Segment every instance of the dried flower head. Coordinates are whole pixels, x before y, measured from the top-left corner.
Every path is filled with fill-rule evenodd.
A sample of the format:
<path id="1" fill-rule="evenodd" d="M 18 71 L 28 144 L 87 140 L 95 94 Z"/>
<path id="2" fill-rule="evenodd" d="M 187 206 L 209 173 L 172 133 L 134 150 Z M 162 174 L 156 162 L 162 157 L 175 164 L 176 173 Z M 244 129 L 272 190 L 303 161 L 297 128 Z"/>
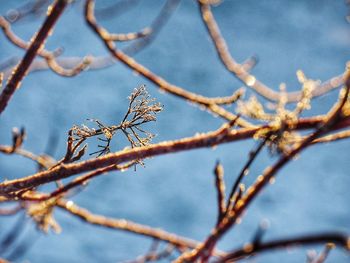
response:
<path id="1" fill-rule="evenodd" d="M 145 146 L 150 144 L 152 139 L 155 135 L 142 129 L 141 126 L 146 123 L 156 121 L 156 114 L 163 110 L 163 106 L 152 98 L 151 98 L 146 89 L 145 84 L 135 89 L 128 98 L 129 102 L 128 108 L 121 122 L 117 125 L 113 125 L 109 126 L 105 125 L 100 121 L 96 119 L 87 119 L 97 124 L 98 128 L 91 128 L 85 125 L 72 127 L 72 132 L 74 139 L 80 141 L 91 137 L 103 135 L 97 139 L 105 143 L 97 146 L 101 149 L 89 155 L 97 154 L 99 156 L 110 152 L 110 144 L 113 137 L 117 131 L 121 131 L 125 136 L 129 142 L 132 148 L 137 147 Z"/>

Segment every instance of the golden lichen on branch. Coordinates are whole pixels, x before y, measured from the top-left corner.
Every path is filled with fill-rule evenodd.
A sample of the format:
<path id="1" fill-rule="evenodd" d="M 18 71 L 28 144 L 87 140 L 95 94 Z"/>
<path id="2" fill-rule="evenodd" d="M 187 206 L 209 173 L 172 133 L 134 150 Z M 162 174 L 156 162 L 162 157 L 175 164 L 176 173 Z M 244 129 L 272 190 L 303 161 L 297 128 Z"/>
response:
<path id="1" fill-rule="evenodd" d="M 287 153 L 292 146 L 296 143 L 299 142 L 301 137 L 299 133 L 295 131 L 294 127 L 303 111 L 311 109 L 311 105 L 312 95 L 315 88 L 320 82 L 317 80 L 310 79 L 306 77 L 302 70 L 298 70 L 296 74 L 299 81 L 302 85 L 300 92 L 301 96 L 294 109 L 291 110 L 286 107 L 288 101 L 286 87 L 283 82 L 280 86 L 280 97 L 277 103 L 272 105 L 273 112 L 267 111 L 262 103 L 254 96 L 250 97 L 247 101 L 239 101 L 237 108 L 238 113 L 244 116 L 261 121 L 269 121 L 269 128 L 261 129 L 253 136 L 257 139 L 267 137 L 269 134 L 269 140 L 268 144 L 270 147 L 272 153 Z"/>
<path id="2" fill-rule="evenodd" d="M 79 126 L 74 125 L 71 130 L 72 131 L 72 135 L 75 141 L 81 142 L 91 137 L 100 136 L 97 139 L 104 143 L 97 146 L 102 149 L 89 154 L 100 156 L 110 152 L 110 143 L 115 134 L 119 131 L 126 137 L 130 144 L 131 148 L 145 146 L 150 144 L 155 135 L 143 129 L 142 127 L 145 123 L 156 121 L 156 114 L 163 110 L 163 106 L 148 94 L 148 93 L 144 84 L 139 87 L 134 89 L 134 90 L 128 98 L 129 100 L 129 104 L 126 112 L 119 124 L 110 126 L 103 124 L 100 120 L 94 119 L 87 119 L 97 124 L 98 128 L 91 128 L 85 125 Z"/>
<path id="3" fill-rule="evenodd" d="M 56 221 L 53 216 L 53 212 L 56 205 L 57 199 L 58 198 L 52 198 L 45 201 L 39 202 L 35 202 L 28 204 L 27 209 L 26 207 L 27 214 L 36 224 L 38 228 L 39 229 L 46 233 L 47 233 L 50 228 L 55 232 L 58 233 L 62 232 L 60 227 Z"/>

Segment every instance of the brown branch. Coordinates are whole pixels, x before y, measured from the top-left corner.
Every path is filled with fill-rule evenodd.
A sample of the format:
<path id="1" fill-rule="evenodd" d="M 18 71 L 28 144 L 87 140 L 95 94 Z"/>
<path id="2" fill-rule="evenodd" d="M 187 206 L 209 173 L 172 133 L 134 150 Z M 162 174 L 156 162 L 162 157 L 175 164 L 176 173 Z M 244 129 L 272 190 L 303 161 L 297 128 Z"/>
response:
<path id="1" fill-rule="evenodd" d="M 329 132 L 330 128 L 340 121 L 344 116 L 343 107 L 347 104 L 350 87 L 350 71 L 348 71 L 345 83 L 346 87 L 340 91 L 339 101 L 335 105 L 328 113 L 323 124 L 318 127 L 315 131 L 308 136 L 298 145 L 291 149 L 289 153 L 283 154 L 277 162 L 273 166 L 269 167 L 260 175 L 252 186 L 248 188 L 245 195 L 239 200 L 234 208 L 216 227 L 205 241 L 195 249 L 180 256 L 175 262 L 184 262 L 188 261 L 192 262 L 200 258 L 207 259 L 211 254 L 211 252 L 217 242 L 236 222 L 249 205 L 266 186 L 269 182 L 280 170 L 283 167 L 298 154 L 312 143 L 317 138 Z"/>
<path id="2" fill-rule="evenodd" d="M 138 161 L 132 161 L 124 165 L 111 165 L 103 168 L 97 169 L 91 172 L 76 178 L 71 182 L 65 185 L 58 188 L 54 191 L 49 194 L 35 193 L 30 193 L 27 196 L 27 192 L 22 193 L 17 197 L 22 200 L 40 201 L 44 201 L 58 196 L 66 193 L 73 188 L 86 185 L 87 182 L 93 178 L 111 171 L 116 170 L 123 171 L 129 168 L 134 165 Z"/>
<path id="3" fill-rule="evenodd" d="M 243 248 L 237 249 L 228 253 L 228 255 L 215 262 L 219 263 L 230 262 L 238 260 L 253 255 L 257 253 L 263 252 L 271 250 L 282 249 L 288 248 L 292 246 L 309 245 L 328 243 L 333 243 L 342 247 L 349 251 L 350 251 L 350 239 L 347 235 L 340 233 L 321 233 L 323 234 L 300 236 L 301 237 L 289 238 L 277 239 L 272 241 L 268 241 L 256 244 L 255 246 L 251 243 L 246 244 Z"/>
<path id="4" fill-rule="evenodd" d="M 123 50 L 124 53 L 133 56 L 150 44 L 156 37 L 175 11 L 181 0 L 167 0 L 161 10 L 157 16 L 153 21 L 150 26 L 146 28 L 149 32 L 145 37 L 139 39 L 125 48 Z"/>
<path id="5" fill-rule="evenodd" d="M 131 32 L 123 34 L 122 33 L 114 34 L 108 34 L 107 41 L 117 41 L 121 42 L 124 41 L 139 40 L 135 43 L 130 45 L 124 49 L 124 52 L 130 55 L 133 55 L 143 48 L 155 38 L 156 36 L 169 19 L 173 13 L 180 2 L 180 0 L 167 0 L 163 7 L 151 25 L 137 32 Z"/>
<path id="6" fill-rule="evenodd" d="M 147 27 L 137 32 L 122 33 L 114 34 L 109 34 L 108 39 L 108 41 L 113 41 L 122 42 L 129 41 L 137 39 L 146 37 L 147 36 L 152 32 L 150 28 Z"/>
<path id="7" fill-rule="evenodd" d="M 119 164 L 134 160 L 146 158 L 169 153 L 173 153 L 206 147 L 210 147 L 225 143 L 251 138 L 261 129 L 266 129 L 270 127 L 267 125 L 254 128 L 246 128 L 238 130 L 233 130 L 223 133 L 223 128 L 218 129 L 217 131 L 196 135 L 195 136 L 167 142 L 163 142 L 147 146 L 124 150 L 119 152 L 109 154 L 93 159 L 77 163 L 67 164 L 62 164 L 48 171 L 43 171 L 30 176 L 0 183 L 0 196 L 15 192 L 21 190 L 30 188 L 65 178 L 76 174 L 93 170 L 98 168 L 102 168 L 114 164 Z M 317 117 L 318 118 L 303 119 L 293 125 L 294 129 L 302 129 L 318 127 L 324 123 L 325 118 Z M 332 130 L 346 126 L 350 126 L 350 118 L 348 117 L 333 126 Z M 223 127 L 228 126 L 225 123 Z"/>
<path id="8" fill-rule="evenodd" d="M 124 231 L 152 238 L 158 240 L 164 241 L 173 245 L 180 248 L 193 248 L 199 243 L 193 240 L 176 235 L 165 231 L 160 229 L 152 228 L 148 226 L 139 224 L 134 222 L 123 219 L 114 219 L 94 214 L 85 209 L 81 208 L 70 201 L 59 199 L 57 202 L 57 206 L 68 212 L 73 215 L 90 224 L 117 230 Z M 215 254 L 219 256 L 226 254 L 216 250 Z"/>
<path id="9" fill-rule="evenodd" d="M 20 87 L 21 83 L 37 53 L 43 48 L 45 40 L 46 40 L 52 30 L 54 25 L 57 21 L 62 13 L 69 2 L 66 0 L 57 0 L 53 5 L 50 10 L 50 12 L 40 29 L 38 33 L 35 34 L 27 51 L 23 58 L 10 77 L 7 83 L 0 96 L 0 114 L 4 111 L 9 101 L 13 95 L 16 90 Z"/>
<path id="10" fill-rule="evenodd" d="M 234 185 L 227 206 L 225 202 L 225 192 L 222 167 L 217 165 L 215 172 L 219 215 L 217 224 L 211 235 L 202 244 L 167 232 L 121 219 L 113 219 L 93 214 L 61 198 L 69 190 L 82 185 L 92 178 L 109 171 L 127 168 L 132 164 L 144 158 L 205 147 L 251 138 L 263 129 L 277 133 L 276 129 L 272 131 L 272 124 L 254 126 L 219 105 L 231 104 L 241 96 L 243 92 L 239 91 L 228 97 L 209 98 L 188 91 L 180 87 L 171 84 L 131 58 L 126 51 L 119 51 L 113 42 L 121 37 L 129 40 L 141 37 L 139 43 L 148 43 L 141 40 L 153 39 L 152 32 L 127 35 L 111 34 L 97 23 L 94 16 L 94 0 L 86 0 L 85 13 L 88 24 L 102 40 L 112 56 L 157 85 L 163 90 L 201 106 L 230 121 L 218 130 L 188 138 L 151 145 L 145 147 L 142 140 L 131 126 L 129 136 L 133 135 L 142 147 L 109 154 L 95 159 L 74 163 L 84 154 L 84 150 L 74 155 L 82 141 L 74 145 L 71 137 L 68 143 L 67 152 L 64 158 L 53 167 L 45 159 L 21 149 L 23 136 L 14 139 L 13 146 L 0 146 L 0 151 L 7 154 L 19 154 L 32 159 L 49 170 L 26 177 L 0 183 L 0 201 L 10 201 L 16 199 L 43 201 L 54 197 L 57 206 L 85 221 L 98 226 L 126 231 L 164 241 L 175 246 L 180 252 L 190 248 L 194 250 L 181 256 L 177 261 L 194 261 L 198 259 L 206 261 L 213 255 L 224 256 L 219 262 L 224 262 L 230 256 L 236 257 L 239 252 L 244 257 L 264 250 L 288 246 L 287 242 L 307 244 L 319 242 L 328 237 L 350 250 L 350 238 L 337 239 L 336 234 L 316 236 L 310 236 L 262 243 L 258 232 L 256 240 L 240 249 L 233 251 L 226 257 L 224 253 L 215 250 L 216 244 L 237 221 L 255 198 L 284 166 L 303 150 L 312 144 L 342 139 L 350 136 L 349 130 L 325 136 L 327 133 L 350 126 L 349 106 L 347 101 L 350 87 L 350 72 L 345 80 L 347 88 L 334 108 L 326 115 L 303 119 L 293 120 L 289 123 L 291 130 L 308 129 L 316 130 L 299 142 L 295 142 L 289 152 L 285 152 L 273 166 L 268 168 L 259 176 L 254 184 L 246 191 L 241 187 L 240 182 L 253 161 L 268 139 L 267 134 L 264 141 L 250 157 Z M 42 27 L 30 45 L 21 40 L 28 51 L 10 78 L 4 91 L 0 96 L 0 114 L 5 108 L 23 78 L 30 70 L 36 55 L 43 57 L 46 64 L 56 72 L 63 75 L 76 74 L 85 68 L 88 62 L 71 70 L 62 69 L 52 52 L 41 49 L 48 36 L 46 25 L 50 31 L 64 9 L 57 11 L 59 5 L 66 5 L 68 0 L 63 1 L 57 0 Z M 248 72 L 257 63 L 254 58 L 240 64 L 232 58 L 209 7 L 202 4 L 202 14 L 224 66 L 251 88 L 271 100 L 280 100 L 281 94 L 274 91 L 260 82 Z M 74 179 L 69 183 L 48 194 L 44 194 L 26 191 L 43 184 L 88 171 L 90 172 Z M 344 82 L 344 76 L 339 76 L 327 83 L 320 84 L 314 96 L 329 91 Z M 302 93 L 288 93 L 288 102 L 302 98 Z M 162 252 L 154 254 L 153 250 L 141 260 L 158 259 Z M 5 26 L 5 35 L 16 36 Z M 244 129 L 233 130 L 232 126 L 236 123 Z M 178 3 L 180 0 L 168 0 L 165 6 L 170 3 Z M 161 12 L 155 21 L 166 18 Z M 104 134 L 105 125 L 99 131 Z M 0 18 L 0 26 L 5 24 Z M 215 2 L 202 0 L 203 3 Z M 345 105 L 348 112 L 345 114 Z M 113 61 L 110 56 L 108 61 Z M 11 41 L 16 42 L 18 38 Z"/>
<path id="11" fill-rule="evenodd" d="M 61 76 L 66 77 L 73 77 L 79 74 L 83 71 L 89 67 L 93 59 L 93 57 L 88 55 L 82 58 L 81 58 L 79 62 L 71 67 L 72 68 L 65 68 L 60 65 L 55 57 L 51 56 L 52 57 L 44 57 L 46 61 L 49 68 L 55 73 Z"/>
<path id="12" fill-rule="evenodd" d="M 17 148 L 14 152 L 12 146 L 2 145 L 0 145 L 0 152 L 6 154 L 17 154 L 24 157 L 32 160 L 36 162 L 38 165 L 47 169 L 54 165 L 55 164 L 55 160 L 52 159 L 52 158 L 45 155 L 37 155 L 31 152 L 21 148 Z"/>
<path id="13" fill-rule="evenodd" d="M 188 91 L 178 86 L 171 84 L 164 79 L 155 74 L 132 58 L 128 56 L 128 55 L 117 49 L 113 41 L 108 40 L 109 36 L 109 32 L 104 28 L 102 26 L 98 25 L 94 15 L 94 0 L 87 0 L 85 7 L 85 17 L 86 21 L 90 27 L 101 39 L 111 55 L 131 69 L 135 71 L 155 84 L 162 90 L 170 93 L 176 96 L 205 107 L 212 112 L 221 116 L 220 112 L 227 110 L 217 105 L 222 104 L 231 104 L 237 100 L 242 94 L 242 90 L 239 90 L 232 95 L 227 97 L 208 98 Z M 241 126 L 247 127 L 248 126 L 252 126 L 241 118 L 238 123 Z M 210 105 L 215 105 L 220 108 L 220 111 L 215 111 Z"/>
<path id="14" fill-rule="evenodd" d="M 170 18 L 176 9 L 180 2 L 180 0 L 167 0 L 159 13 L 156 17 L 152 22 L 150 26 L 145 27 L 145 28 L 138 32 L 134 32 L 125 34 L 112 34 L 108 33 L 106 40 L 109 41 L 128 41 L 136 39 L 138 40 L 123 49 L 123 52 L 127 54 L 132 56 L 134 55 L 151 43 L 161 30 Z M 120 8 L 119 5 L 126 5 L 126 3 L 120 2 L 122 3 L 116 3 L 115 6 Z M 94 12 L 99 13 L 99 9 Z M 109 8 L 108 12 L 112 11 Z"/>
<path id="15" fill-rule="evenodd" d="M 110 56 L 100 56 L 70 57 L 56 56 L 52 63 L 50 68 L 47 60 L 38 58 L 34 60 L 28 70 L 28 73 L 31 72 L 43 71 L 49 69 L 54 69 L 54 73 L 58 74 L 62 76 L 68 76 L 66 77 L 74 76 L 84 70 L 97 70 L 106 68 L 111 66 L 115 64 L 115 59 Z M 0 70 L 4 70 L 5 79 L 7 79 L 13 69 L 13 66 L 18 63 L 19 59 L 15 58 L 11 58 L 6 61 L 0 65 Z"/>
<path id="16" fill-rule="evenodd" d="M 67 144 L 66 153 L 64 157 L 60 160 L 52 167 L 50 168 L 52 169 L 64 163 L 68 163 L 76 161 L 80 159 L 85 153 L 87 147 L 86 143 L 76 154 L 76 152 L 80 146 L 85 140 L 85 138 L 82 138 L 76 141 L 74 140 L 73 135 L 73 129 L 70 129 L 68 133 Z"/>
<path id="17" fill-rule="evenodd" d="M 206 4 L 205 1 L 198 0 L 203 22 L 215 46 L 218 55 L 225 68 L 243 83 L 265 98 L 271 101 L 279 101 L 281 97 L 280 93 L 275 91 L 260 81 L 253 75 L 249 73 L 250 66 L 247 68 L 244 64 L 240 64 L 231 56 L 226 42 L 221 33 L 211 9 L 210 5 Z M 314 97 L 320 96 L 342 85 L 345 79 L 345 73 L 335 77 L 317 86 L 311 95 Z M 302 96 L 302 92 L 292 92 L 287 94 L 287 102 L 298 102 Z"/>
<path id="18" fill-rule="evenodd" d="M 50 69 L 60 75 L 68 77 L 77 75 L 83 70 L 96 70 L 109 67 L 115 64 L 116 60 L 113 56 L 102 56 L 96 57 L 92 56 L 78 57 L 56 57 L 61 54 L 59 49 L 58 51 L 54 52 L 47 51 L 46 59 L 41 60 L 35 59 L 27 72 L 32 72 Z M 143 49 L 153 41 L 174 12 L 180 0 L 168 0 L 156 18 L 147 29 L 148 33 L 144 37 L 122 49 L 127 54 L 134 55 Z M 10 27 L 5 24 L 0 22 L 0 27 L 2 23 L 4 29 L 8 30 L 5 34 L 10 40 L 12 42 L 23 49 L 27 49 L 26 42 L 17 37 L 16 35 L 9 31 Z M 5 77 L 6 79 L 11 72 L 14 65 L 18 63 L 18 59 L 14 58 L 7 61 L 0 66 L 0 70 L 5 71 Z M 42 52 L 46 52 L 43 49 Z"/>
<path id="19" fill-rule="evenodd" d="M 48 51 L 44 49 L 40 49 L 37 53 L 40 57 L 44 58 L 46 62 L 48 67 L 54 72 L 59 75 L 66 77 L 70 77 L 75 76 L 88 67 L 92 60 L 92 57 L 86 56 L 82 59 L 69 69 L 63 67 L 57 62 L 56 58 L 62 51 L 59 49 L 53 52 Z M 28 50 L 31 45 L 27 43 L 12 32 L 10 23 L 6 21 L 3 17 L 0 16 L 0 26 L 8 40 L 21 49 Z"/>
<path id="20" fill-rule="evenodd" d="M 348 139 L 350 136 L 350 130 L 347 130 L 343 131 L 336 133 L 321 137 L 313 141 L 312 144 L 326 143 L 333 142 L 340 140 Z"/>
<path id="21" fill-rule="evenodd" d="M 225 188 L 224 175 L 224 171 L 223 166 L 219 163 L 221 162 L 217 162 L 217 163 L 214 170 L 215 180 L 215 187 L 217 192 L 218 218 L 217 223 L 220 223 L 226 212 L 225 195 Z"/>
<path id="22" fill-rule="evenodd" d="M 24 40 L 19 37 L 13 32 L 11 28 L 11 24 L 2 16 L 0 16 L 0 26 L 5 36 L 11 43 L 20 48 L 25 50 L 29 49 L 30 45 L 31 44 L 24 41 Z M 54 51 L 49 51 L 43 48 L 39 50 L 38 49 L 37 55 L 44 57 L 56 56 L 60 54 L 62 52 L 61 48 Z"/>
<path id="23" fill-rule="evenodd" d="M 242 169 L 233 186 L 230 193 L 229 198 L 228 197 L 226 208 L 227 206 L 226 215 L 233 209 L 233 208 L 236 203 L 239 199 L 238 196 L 239 194 L 237 190 L 239 190 L 239 185 L 240 185 L 243 178 L 248 174 L 249 170 L 249 168 L 254 161 L 255 159 L 263 148 L 270 136 L 266 136 L 256 149 L 250 153 L 249 158 L 245 165 Z"/>
<path id="24" fill-rule="evenodd" d="M 62 164 L 48 171 L 44 171 L 28 177 L 4 182 L 0 184 L 0 195 L 25 189 L 68 177 L 75 174 L 92 170 L 114 164 L 118 164 L 137 159 L 141 159 L 153 156 L 199 148 L 204 147 L 208 147 L 231 141 L 248 138 L 253 136 L 257 129 L 243 129 L 239 131 L 235 130 L 223 133 L 222 129 L 205 134 L 173 141 L 160 143 L 147 146 L 124 150 L 120 152 L 108 154 L 97 158 L 84 161 L 78 163 Z"/>
<path id="25" fill-rule="evenodd" d="M 13 131 L 12 146 L 4 145 L 0 145 L 0 152 L 4 154 L 10 155 L 15 154 L 22 156 L 31 160 L 37 163 L 39 171 L 51 168 L 52 167 L 57 163 L 55 159 L 50 156 L 46 154 L 44 154 L 38 155 L 31 152 L 22 148 L 21 148 L 25 135 L 25 131 L 23 127 L 20 132 L 18 129 L 14 128 Z"/>

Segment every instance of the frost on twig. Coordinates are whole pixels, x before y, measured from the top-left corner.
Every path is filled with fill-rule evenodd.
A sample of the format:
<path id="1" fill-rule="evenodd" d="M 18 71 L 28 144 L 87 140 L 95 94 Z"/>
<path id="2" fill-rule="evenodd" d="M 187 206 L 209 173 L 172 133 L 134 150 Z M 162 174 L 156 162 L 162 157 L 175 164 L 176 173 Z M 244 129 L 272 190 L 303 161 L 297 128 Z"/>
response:
<path id="1" fill-rule="evenodd" d="M 283 82 L 280 86 L 280 97 L 278 101 L 275 105 L 272 105 L 274 112 L 268 112 L 260 101 L 254 96 L 250 97 L 248 101 L 238 101 L 237 112 L 244 116 L 261 121 L 266 121 L 270 123 L 268 128 L 259 130 L 255 135 L 255 139 L 262 138 L 266 138 L 269 133 L 270 137 L 268 143 L 272 153 L 287 153 L 294 144 L 300 141 L 301 136 L 293 129 L 303 111 L 311 109 L 311 102 L 313 91 L 321 82 L 307 78 L 301 70 L 298 70 L 296 74 L 298 79 L 302 86 L 300 93 L 301 95 L 300 100 L 296 102 L 296 106 L 293 110 L 289 110 L 286 106 L 288 102 L 286 87 Z"/>
<path id="2" fill-rule="evenodd" d="M 91 128 L 85 125 L 79 126 L 73 126 L 72 131 L 74 139 L 78 141 L 85 140 L 91 137 L 102 136 L 97 139 L 104 143 L 97 146 L 101 149 L 89 154 L 100 156 L 110 152 L 110 143 L 115 134 L 119 131 L 126 137 L 130 144 L 131 148 L 150 145 L 152 139 L 155 135 L 141 128 L 142 125 L 149 122 L 156 121 L 156 114 L 163 110 L 163 106 L 159 103 L 155 101 L 155 99 L 151 98 L 146 89 L 144 84 L 135 89 L 128 98 L 129 102 L 128 108 L 123 118 L 119 124 L 107 126 L 97 119 L 87 119 L 97 124 L 98 128 Z"/>

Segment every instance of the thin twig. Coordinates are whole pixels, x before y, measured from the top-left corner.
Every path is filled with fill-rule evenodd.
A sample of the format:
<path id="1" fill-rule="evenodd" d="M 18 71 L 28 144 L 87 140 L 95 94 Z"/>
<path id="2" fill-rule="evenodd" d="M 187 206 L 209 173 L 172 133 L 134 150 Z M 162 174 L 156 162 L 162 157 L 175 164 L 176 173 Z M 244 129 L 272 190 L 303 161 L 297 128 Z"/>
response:
<path id="1" fill-rule="evenodd" d="M 28 196 L 26 191 L 23 193 L 18 197 L 22 200 L 40 201 L 44 201 L 58 196 L 66 193 L 73 188 L 86 185 L 87 182 L 93 178 L 114 170 L 124 171 L 125 170 L 132 166 L 136 163 L 136 161 L 132 161 L 124 165 L 111 165 L 103 168 L 97 169 L 91 172 L 76 178 L 71 182 L 67 184 L 56 189 L 56 190 L 49 194 L 44 194 L 40 193 L 38 194 L 34 194 L 30 193 Z"/>
<path id="2" fill-rule="evenodd" d="M 98 25 L 94 15 L 94 0 L 87 0 L 85 7 L 85 18 L 87 23 L 91 28 L 100 38 L 103 42 L 110 53 L 112 55 L 131 69 L 139 73 L 146 78 L 158 86 L 162 90 L 170 93 L 178 97 L 185 99 L 198 105 L 198 104 L 203 106 L 214 113 L 220 115 L 220 112 L 225 111 L 227 111 L 224 108 L 220 107 L 220 111 L 216 111 L 210 106 L 216 104 L 217 106 L 221 104 L 231 104 L 237 100 L 242 94 L 242 90 L 236 91 L 233 95 L 226 97 L 209 98 L 187 91 L 182 88 L 169 83 L 164 79 L 155 74 L 132 58 L 123 52 L 117 49 L 113 41 L 109 41 L 108 38 L 109 33 L 106 29 L 99 25 Z M 246 127 L 251 125 L 243 120 L 244 119 L 239 119 L 238 124 L 239 125 Z"/>
<path id="3" fill-rule="evenodd" d="M 65 0 L 57 0 L 53 5 L 50 10 L 50 12 L 45 21 L 41 27 L 38 33 L 34 35 L 34 37 L 26 53 L 23 58 L 10 77 L 5 87 L 0 95 L 0 114 L 3 112 L 14 93 L 20 86 L 22 81 L 28 70 L 31 64 L 39 51 L 43 48 L 45 41 L 49 35 L 60 16 L 63 12 L 69 1 Z"/>
<path id="4" fill-rule="evenodd" d="M 116 61 L 113 56 L 105 56 L 95 57 L 90 55 L 83 57 L 56 57 L 62 53 L 60 49 L 53 52 L 42 50 L 38 55 L 42 54 L 43 60 L 35 59 L 30 67 L 29 66 L 28 72 L 50 69 L 61 76 L 70 77 L 74 76 L 85 70 L 96 70 L 108 67 L 114 65 Z M 146 27 L 145 37 L 144 37 L 122 49 L 126 54 L 133 55 L 142 50 L 152 42 L 171 17 L 179 3 L 179 0 L 168 0 L 150 26 Z M 10 25 L 5 23 L 0 23 L 0 27 L 5 31 L 5 35 L 9 38 L 11 42 L 23 49 L 27 49 L 27 43 L 14 34 L 10 29 Z M 18 59 L 12 58 L 5 62 L 0 67 L 0 71 L 4 71 L 7 78 L 11 71 L 13 66 L 18 63 Z M 128 38 L 127 34 L 122 34 L 124 38 Z M 126 11 L 125 7 L 122 12 Z M 108 12 L 111 11 L 108 7 Z"/>
<path id="5" fill-rule="evenodd" d="M 149 237 L 169 243 L 177 247 L 184 248 L 193 248 L 199 243 L 193 240 L 176 235 L 172 233 L 169 233 L 163 230 L 139 224 L 123 219 L 114 219 L 94 214 L 85 209 L 81 208 L 70 201 L 59 199 L 57 202 L 57 206 L 86 222 L 97 226 L 109 228 L 132 233 Z M 215 254 L 219 256 L 226 254 L 216 250 Z"/>
<path id="6" fill-rule="evenodd" d="M 280 101 L 281 94 L 275 91 L 257 79 L 254 75 L 250 74 L 246 67 L 236 62 L 230 53 L 225 40 L 222 36 L 219 27 L 216 22 L 213 14 L 210 5 L 204 3 L 200 0 L 198 1 L 203 22 L 214 44 L 219 57 L 225 68 L 246 85 L 265 98 L 272 101 Z M 317 86 L 311 95 L 314 97 L 320 96 L 342 85 L 345 79 L 345 73 L 342 75 L 334 78 Z M 295 102 L 299 101 L 302 95 L 300 92 L 287 93 L 287 102 Z"/>
<path id="7" fill-rule="evenodd" d="M 269 138 L 269 136 L 266 136 L 259 144 L 257 148 L 249 154 L 249 158 L 248 160 L 242 169 L 233 186 L 229 195 L 226 206 L 227 207 L 226 214 L 226 215 L 231 211 L 238 200 L 238 193 L 237 191 L 241 183 L 243 178 L 248 174 L 249 170 L 249 168 L 265 145 Z"/>
<path id="8" fill-rule="evenodd" d="M 37 155 L 27 150 L 21 148 L 17 148 L 14 152 L 12 146 L 4 145 L 0 145 L 0 152 L 6 154 L 17 154 L 24 157 L 34 161 L 41 167 L 43 167 L 47 169 L 54 165 L 56 161 L 50 157 L 47 156 Z"/>
<path id="9" fill-rule="evenodd" d="M 157 16 L 153 21 L 150 26 L 146 28 L 149 32 L 149 33 L 142 38 L 140 38 L 136 41 L 123 49 L 123 52 L 128 55 L 133 56 L 150 44 L 156 37 L 175 11 L 179 4 L 181 0 L 167 0 L 161 10 Z"/>
<path id="10" fill-rule="evenodd" d="M 217 224 L 220 223 L 226 212 L 225 195 L 225 188 L 224 175 L 224 171 L 223 167 L 220 163 L 219 160 L 216 165 L 214 170 L 215 180 L 215 187 L 217 192 L 217 196 L 218 216 Z"/>
<path id="11" fill-rule="evenodd" d="M 313 141 L 312 144 L 325 143 L 327 143 L 336 141 L 340 140 L 347 139 L 350 137 L 350 130 L 347 130 L 343 131 L 336 133 L 325 136 L 324 136 Z"/>
<path id="12" fill-rule="evenodd" d="M 172 141 L 149 145 L 149 146 L 123 150 L 123 151 L 112 153 L 93 159 L 81 162 L 68 164 L 62 164 L 48 171 L 43 171 L 30 176 L 0 183 L 0 196 L 13 192 L 29 188 L 68 177 L 76 174 L 93 170 L 98 168 L 102 168 L 114 164 L 119 164 L 137 159 L 141 159 L 169 153 L 173 153 L 206 147 L 214 146 L 225 143 L 251 138 L 261 129 L 269 129 L 268 125 L 252 128 L 248 128 L 237 130 L 231 130 L 223 135 L 222 132 L 223 128 L 218 129 L 217 131 L 195 135 L 195 136 Z M 302 119 L 294 125 L 294 129 L 303 129 L 317 127 L 325 122 L 325 117 L 307 119 Z M 331 129 L 343 128 L 350 125 L 350 118 L 346 117 L 334 125 Z M 225 128 L 228 125 L 224 124 Z"/>
<path id="13" fill-rule="evenodd" d="M 329 243 L 325 244 L 324 248 L 319 254 L 319 255 L 316 254 L 315 258 L 310 259 L 309 262 L 312 263 L 324 263 L 328 257 L 331 250 L 335 248 L 337 246 L 333 243 Z"/>
<path id="14" fill-rule="evenodd" d="M 340 233 L 324 233 L 320 234 L 314 235 L 309 235 L 292 238 L 286 238 L 263 242 L 255 246 L 250 243 L 247 244 L 242 248 L 237 249 L 228 253 L 228 255 L 215 262 L 218 263 L 231 262 L 250 256 L 254 254 L 271 250 L 280 249 L 284 249 L 293 246 L 306 245 L 310 245 L 328 243 L 333 243 L 338 245 L 350 251 L 350 241 L 349 237 L 344 234 Z"/>
<path id="15" fill-rule="evenodd" d="M 348 98 L 350 87 L 350 71 L 348 71 L 345 83 L 345 89 L 340 91 L 339 101 L 335 105 L 328 113 L 323 124 L 318 127 L 315 131 L 308 136 L 299 144 L 290 150 L 289 154 L 283 154 L 273 166 L 267 168 L 257 179 L 253 185 L 247 189 L 246 194 L 242 196 L 228 216 L 215 228 L 205 241 L 195 249 L 180 256 L 175 262 L 184 262 L 189 261 L 191 262 L 201 258 L 207 259 L 211 254 L 211 250 L 214 249 L 215 245 L 220 238 L 235 224 L 237 220 L 256 197 L 266 186 L 269 182 L 279 171 L 283 167 L 298 154 L 312 143 L 312 141 L 329 132 L 330 128 L 335 125 L 344 117 L 343 108 L 348 100 Z"/>
<path id="16" fill-rule="evenodd" d="M 77 64 L 67 69 L 63 67 L 57 62 L 56 58 L 62 51 L 59 49 L 53 52 L 48 51 L 44 49 L 40 49 L 42 50 L 38 50 L 37 54 L 41 57 L 45 59 L 48 67 L 54 72 L 59 75 L 66 77 L 71 77 L 75 76 L 80 73 L 88 67 L 92 60 L 92 57 L 86 56 L 80 60 Z M 12 32 L 10 23 L 6 21 L 3 17 L 0 16 L 0 26 L 8 40 L 18 47 L 25 50 L 29 49 L 30 45 L 16 35 Z"/>

